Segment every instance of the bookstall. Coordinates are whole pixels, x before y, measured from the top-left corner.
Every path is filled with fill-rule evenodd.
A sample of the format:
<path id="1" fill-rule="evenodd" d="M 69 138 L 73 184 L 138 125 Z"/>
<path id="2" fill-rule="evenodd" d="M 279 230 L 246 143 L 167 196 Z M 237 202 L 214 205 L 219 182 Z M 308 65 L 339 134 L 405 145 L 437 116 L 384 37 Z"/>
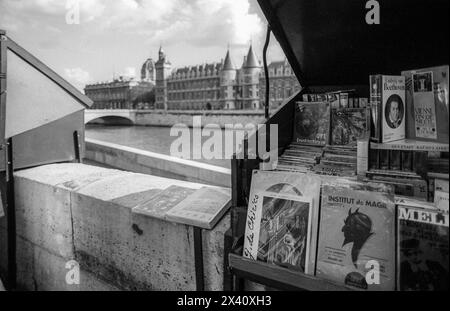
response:
<path id="1" fill-rule="evenodd" d="M 448 193 L 449 148 L 448 129 L 449 90 L 448 1 L 398 0 L 361 1 L 357 0 L 258 0 L 269 26 L 285 53 L 302 87 L 302 91 L 286 101 L 265 123 L 278 125 L 278 155 L 277 159 L 263 163 L 246 139 L 242 155 L 236 154 L 232 162 L 232 211 L 233 223 L 227 242 L 229 246 L 227 257 L 230 289 L 241 290 L 264 288 L 295 290 L 437 290 L 448 289 Z M 256 132 L 256 139 L 271 137 Z M 423 272 L 427 277 L 419 279 L 416 271 Z"/>
<path id="2" fill-rule="evenodd" d="M 7 271 L 0 271 L 6 286 L 8 290 L 14 290 L 16 286 L 17 269 L 16 264 L 16 216 L 14 184 L 14 171 L 47 164 L 66 162 L 80 162 L 84 153 L 84 109 L 91 106 L 93 102 L 27 51 L 10 38 L 5 31 L 0 30 L 0 187 L 1 192 L 0 219 L 4 209 L 7 239 L 6 249 L 1 250 L 7 252 Z"/>

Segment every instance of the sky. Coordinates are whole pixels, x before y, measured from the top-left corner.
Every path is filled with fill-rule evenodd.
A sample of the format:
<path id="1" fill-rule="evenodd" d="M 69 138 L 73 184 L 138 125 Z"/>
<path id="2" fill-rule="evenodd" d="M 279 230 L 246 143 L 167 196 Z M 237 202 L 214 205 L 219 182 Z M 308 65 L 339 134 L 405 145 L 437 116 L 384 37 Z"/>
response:
<path id="1" fill-rule="evenodd" d="M 113 75 L 134 76 L 139 77 L 140 68 L 146 59 L 151 58 L 156 59 L 161 44 L 173 68 L 210 62 L 218 62 L 225 57 L 228 45 L 235 66 L 239 68 L 251 42 L 257 55 L 261 60 L 267 22 L 255 0 L 0 0 L 0 29 L 7 30 L 7 35 L 79 89 L 83 89 L 85 84 L 111 80 Z M 272 37 L 268 53 L 268 61 L 283 60 L 284 55 L 276 40 Z"/>

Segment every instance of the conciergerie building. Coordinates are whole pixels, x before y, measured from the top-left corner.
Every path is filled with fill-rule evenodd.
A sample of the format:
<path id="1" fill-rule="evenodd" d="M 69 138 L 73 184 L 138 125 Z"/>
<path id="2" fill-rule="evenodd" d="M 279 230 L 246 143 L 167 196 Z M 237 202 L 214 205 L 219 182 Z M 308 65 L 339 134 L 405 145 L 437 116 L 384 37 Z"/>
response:
<path id="1" fill-rule="evenodd" d="M 161 46 L 156 63 L 152 58 L 147 59 L 141 67 L 140 80 L 120 78 L 111 82 L 91 84 L 85 87 L 85 94 L 94 101 L 93 109 L 145 109 L 178 110 L 255 110 L 264 108 L 265 94 L 265 75 L 261 64 L 250 45 L 247 55 L 244 58 L 240 68 L 235 67 L 229 49 L 224 59 L 220 62 L 185 67 L 172 70 L 172 66 Z M 300 90 L 300 86 L 289 63 L 285 60 L 270 63 L 268 67 L 270 86 L 270 108 L 277 108 L 282 102 Z M 155 96 L 146 96 L 153 91 Z"/>
<path id="2" fill-rule="evenodd" d="M 155 63 L 150 59 L 145 62 L 141 72 L 144 77 L 146 71 L 155 72 L 155 108 L 169 110 L 215 110 L 240 109 L 251 110 L 262 109 L 264 102 L 265 80 L 261 63 L 256 56 L 251 45 L 239 69 L 233 64 L 229 49 L 226 54 L 225 59 L 220 62 L 185 67 L 172 70 L 172 66 L 161 46 L 158 55 L 158 59 Z M 275 108 L 281 104 L 282 100 L 290 96 L 301 88 L 288 62 L 284 61 L 270 63 L 269 68 L 271 96 L 271 107 Z"/>

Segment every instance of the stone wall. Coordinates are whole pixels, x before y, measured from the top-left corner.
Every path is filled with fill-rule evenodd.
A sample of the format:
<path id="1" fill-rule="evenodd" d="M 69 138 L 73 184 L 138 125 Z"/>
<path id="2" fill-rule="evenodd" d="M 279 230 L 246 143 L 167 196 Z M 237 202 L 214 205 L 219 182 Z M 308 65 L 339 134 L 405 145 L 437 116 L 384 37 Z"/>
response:
<path id="1" fill-rule="evenodd" d="M 260 124 L 264 122 L 264 112 L 260 111 L 167 111 L 169 112 L 161 111 L 136 111 L 135 124 L 138 125 L 165 126 L 172 126 L 176 124 L 184 124 L 192 128 L 193 116 L 202 116 L 202 126 L 206 126 L 208 124 L 216 124 L 224 128 L 226 124 Z"/>
<path id="2" fill-rule="evenodd" d="M 231 187 L 231 170 L 226 168 L 169 156 L 115 144 L 92 139 L 86 139 L 86 147 L 85 158 L 100 164 L 129 171 L 188 181 L 205 183 L 216 186 Z"/>
<path id="3" fill-rule="evenodd" d="M 55 164 L 17 172 L 15 176 L 17 223 L 17 252 L 18 284 L 21 289 L 36 290 L 195 290 L 195 274 L 193 236 L 193 227 L 184 224 L 168 222 L 164 217 L 164 207 L 144 214 L 138 207 L 147 202 L 169 187 L 175 186 L 187 193 L 194 192 L 205 185 L 79 164 Z M 206 290 L 221 290 L 223 285 L 224 233 L 230 226 L 230 217 L 227 213 L 212 230 L 203 230 L 205 285 Z M 80 285 L 68 285 L 65 276 L 69 270 L 66 266 L 72 260 L 77 260 L 81 269 Z M 0 249 L 5 250 L 6 237 L 4 216 L 0 221 Z M 4 277 L 6 270 L 6 252 L 0 252 L 0 272 Z"/>

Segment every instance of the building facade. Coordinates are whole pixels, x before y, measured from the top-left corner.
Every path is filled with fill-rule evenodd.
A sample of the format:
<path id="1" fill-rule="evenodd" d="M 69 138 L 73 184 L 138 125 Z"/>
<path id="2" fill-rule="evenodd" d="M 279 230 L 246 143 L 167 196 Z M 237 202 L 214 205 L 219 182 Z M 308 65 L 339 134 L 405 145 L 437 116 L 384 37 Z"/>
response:
<path id="1" fill-rule="evenodd" d="M 178 110 L 255 110 L 264 108 L 265 96 L 265 82 L 264 71 L 251 46 L 238 69 L 234 64 L 228 49 L 225 59 L 220 62 L 185 67 L 172 70 L 172 65 L 168 60 L 164 50 L 160 47 L 156 63 L 150 58 L 145 61 L 141 68 L 139 80 L 119 78 L 111 82 L 86 85 L 85 94 L 95 102 L 91 109 L 145 109 Z M 270 108 L 277 108 L 284 100 L 300 90 L 300 86 L 289 64 L 286 60 L 269 63 L 268 67 L 270 80 Z"/>
<path id="2" fill-rule="evenodd" d="M 270 102 L 270 108 L 274 109 L 278 107 L 282 104 L 285 99 L 290 97 L 302 89 L 290 65 L 287 60 L 281 61 L 273 62 L 268 65 L 269 78 Z M 264 106 L 265 102 L 265 97 L 266 87 L 264 71 L 260 73 L 260 88 L 259 99 L 262 106 Z"/>
<path id="3" fill-rule="evenodd" d="M 138 81 L 134 79 L 126 79 L 121 77 L 110 82 L 99 83 L 87 85 L 84 90 L 85 94 L 95 103 L 91 107 L 91 109 L 150 109 L 154 108 L 153 98 L 152 94 L 154 86 L 154 82 L 148 81 Z"/>
<path id="4" fill-rule="evenodd" d="M 159 58 L 155 65 L 156 71 L 156 109 L 179 110 L 187 110 L 191 109 L 198 110 L 241 109 L 261 109 L 259 97 L 259 79 L 262 68 L 251 46 L 240 69 L 233 65 L 229 51 L 228 50 L 225 59 L 219 63 L 214 63 L 192 66 L 176 69 L 171 72 L 171 64 L 166 60 L 166 56 L 160 48 Z"/>

